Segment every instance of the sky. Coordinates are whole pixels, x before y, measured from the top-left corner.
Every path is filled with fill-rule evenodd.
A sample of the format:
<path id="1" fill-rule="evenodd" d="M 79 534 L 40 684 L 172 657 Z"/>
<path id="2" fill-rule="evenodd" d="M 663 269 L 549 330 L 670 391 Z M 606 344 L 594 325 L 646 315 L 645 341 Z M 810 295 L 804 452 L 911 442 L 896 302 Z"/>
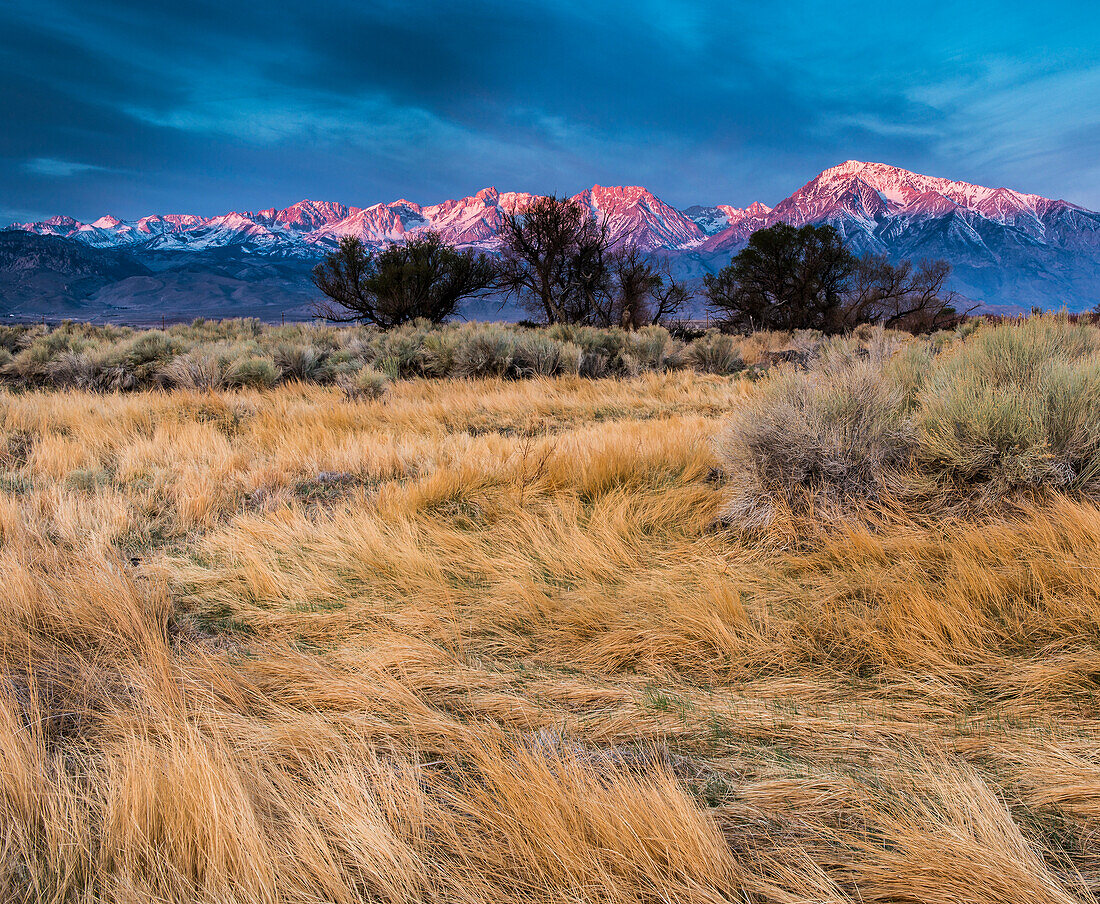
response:
<path id="1" fill-rule="evenodd" d="M 570 195 L 594 184 L 641 184 L 672 205 L 779 202 L 828 166 L 850 159 L 877 160 L 932 175 L 1044 194 L 1100 210 L 1100 3 L 987 0 L 897 3 L 650 0 L 534 2 L 519 0 L 385 0 L 132 2 L 128 0 L 2 0 L 0 9 L 0 223 L 65 213 L 87 222 L 109 212 L 125 220 L 151 213 L 218 213 L 286 206 L 306 197 L 364 206 L 401 197 L 427 204 L 474 193 L 482 187 Z"/>

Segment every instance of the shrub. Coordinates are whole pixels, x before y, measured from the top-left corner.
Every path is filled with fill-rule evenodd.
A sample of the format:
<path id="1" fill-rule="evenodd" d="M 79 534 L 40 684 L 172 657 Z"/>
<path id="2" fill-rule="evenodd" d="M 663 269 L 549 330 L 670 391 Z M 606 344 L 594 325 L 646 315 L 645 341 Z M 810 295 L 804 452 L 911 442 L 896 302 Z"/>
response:
<path id="1" fill-rule="evenodd" d="M 914 438 L 908 421 L 906 395 L 895 380 L 890 379 L 883 364 L 868 359 L 829 366 L 811 372 L 783 371 L 764 384 L 757 396 L 734 415 L 718 443 L 738 493 L 725 510 L 727 519 L 753 528 L 770 519 L 776 497 L 795 510 L 814 502 L 830 507 L 853 497 L 876 499 L 898 488 L 900 471 L 909 461 Z"/>
<path id="2" fill-rule="evenodd" d="M 379 360 L 387 361 L 387 368 L 393 378 L 400 378 L 425 375 L 429 355 L 425 352 L 424 341 L 432 326 L 427 321 L 418 321 L 389 331 L 379 337 Z"/>
<path id="3" fill-rule="evenodd" d="M 708 330 L 705 335 L 686 346 L 681 355 L 681 360 L 689 366 L 698 371 L 721 375 L 732 374 L 744 369 L 744 363 L 738 343 L 734 338 L 715 330 Z"/>
<path id="4" fill-rule="evenodd" d="M 512 353 L 512 366 L 518 376 L 551 376 L 560 372 L 562 365 L 561 355 L 562 347 L 561 343 L 537 333 L 532 332 L 520 337 L 515 343 Z"/>
<path id="5" fill-rule="evenodd" d="M 27 385 L 37 385 L 48 378 L 49 365 L 54 353 L 44 344 L 35 343 L 21 350 L 3 366 L 3 375 L 14 382 Z"/>
<path id="6" fill-rule="evenodd" d="M 343 390 L 349 401 L 361 399 L 377 399 L 383 396 L 388 389 L 391 381 L 386 374 L 372 368 L 364 368 L 354 373 L 342 374 L 337 379 L 337 383 Z"/>
<path id="7" fill-rule="evenodd" d="M 876 342 L 896 345 L 896 333 L 864 330 L 823 343 L 821 335 L 812 331 L 763 333 L 739 339 L 708 330 L 687 346 L 660 325 L 633 330 L 562 323 L 544 329 L 501 323 L 433 324 L 423 318 L 386 331 L 369 326 L 341 327 L 304 324 L 265 327 L 253 318 L 177 324 L 165 330 L 140 331 L 67 322 L 51 330 L 41 325 L 8 328 L 0 337 L 0 379 L 17 386 L 52 386 L 101 390 L 141 390 L 149 387 L 207 389 L 228 385 L 236 361 L 271 360 L 281 379 L 327 384 L 366 365 L 394 379 L 413 377 L 530 377 L 572 373 L 594 378 L 655 372 L 681 367 L 719 374 L 734 373 L 749 363 L 761 368 L 794 358 L 805 364 L 822 355 L 865 355 Z M 961 330 L 936 334 L 933 344 L 939 350 L 958 345 Z M 259 385 L 267 385 L 269 371 L 261 365 L 249 364 Z"/>
<path id="8" fill-rule="evenodd" d="M 824 341 L 824 335 L 821 331 L 812 329 L 799 329 L 792 332 L 789 344 L 791 348 L 808 358 L 816 356 L 820 350 Z M 864 327 L 860 326 L 855 332 L 857 333 Z"/>
<path id="9" fill-rule="evenodd" d="M 138 369 L 132 370 L 123 364 L 105 365 L 100 369 L 96 380 L 97 388 L 112 391 L 129 391 L 139 389 L 146 385 L 145 381 L 155 376 L 156 370 L 143 365 Z"/>
<path id="10" fill-rule="evenodd" d="M 609 370 L 610 356 L 604 351 L 598 349 L 590 351 L 582 351 L 579 361 L 578 370 L 579 375 L 589 378 L 599 378 L 607 376 Z"/>
<path id="11" fill-rule="evenodd" d="M 273 355 L 273 363 L 280 371 L 283 379 L 293 379 L 305 382 L 324 382 L 331 376 L 326 364 L 327 353 L 313 345 L 305 345 L 286 343 L 280 343 L 275 349 Z"/>
<path id="12" fill-rule="evenodd" d="M 133 370 L 146 365 L 164 362 L 176 356 L 181 350 L 181 344 L 162 331 L 152 330 L 138 335 L 118 349 L 112 352 L 107 361 L 107 365 L 122 365 Z"/>
<path id="13" fill-rule="evenodd" d="M 87 354 L 66 352 L 47 362 L 46 369 L 51 383 L 54 387 L 69 389 L 91 389 L 97 387 L 101 369 Z"/>
<path id="14" fill-rule="evenodd" d="M 583 351 L 574 343 L 568 341 L 561 343 L 559 351 L 559 357 L 560 373 L 565 374 L 575 375 L 579 374 L 583 356 Z"/>
<path id="15" fill-rule="evenodd" d="M 234 361 L 226 371 L 223 378 L 224 385 L 231 387 L 267 388 L 275 384 L 279 380 L 280 373 L 274 362 L 270 359 L 261 357 L 250 357 Z"/>
<path id="16" fill-rule="evenodd" d="M 13 325 L 11 326 L 0 326 L 0 348 L 11 355 L 20 349 L 23 338 L 29 329 L 29 327 L 21 325 Z"/>
<path id="17" fill-rule="evenodd" d="M 204 391 L 216 389 L 222 382 L 223 366 L 216 356 L 208 352 L 193 352 L 178 357 L 160 368 L 157 374 L 158 383 L 168 389 L 175 388 L 196 391 Z"/>
<path id="18" fill-rule="evenodd" d="M 857 338 L 829 339 L 811 371 L 781 370 L 762 385 L 758 394 L 733 416 L 718 446 L 737 488 L 725 514 L 729 520 L 755 527 L 767 522 L 780 504 L 795 510 L 817 507 L 836 514 L 841 504 L 880 502 L 918 506 L 922 512 L 990 506 L 1019 491 L 1100 492 L 1100 330 L 1053 316 L 980 329 L 936 354 L 940 340 L 899 342 L 896 333 L 870 331 L 863 346 Z"/>
<path id="19" fill-rule="evenodd" d="M 511 367 L 515 348 L 515 339 L 508 331 L 495 327 L 488 327 L 473 334 L 455 350 L 455 376 L 468 378 L 505 375 Z"/>
<path id="20" fill-rule="evenodd" d="M 349 340 L 339 354 L 346 356 L 348 360 L 357 360 L 369 364 L 376 362 L 382 353 L 376 336 L 368 334 L 363 336 L 357 336 Z"/>
<path id="21" fill-rule="evenodd" d="M 1092 488 L 1100 476 L 1100 330 L 1056 317 L 1041 317 L 980 330 L 940 360 L 920 397 L 919 432 L 921 463 L 947 486 L 978 488 L 988 495 L 998 495 L 1016 488 L 1057 487 Z"/>
<path id="22" fill-rule="evenodd" d="M 625 336 L 624 350 L 620 353 L 624 360 L 627 355 L 639 370 L 664 370 L 677 349 L 667 329 L 657 326 L 647 326 Z"/>
<path id="23" fill-rule="evenodd" d="M 425 334 L 420 347 L 420 368 L 426 376 L 441 377 L 447 377 L 453 373 L 455 365 L 455 357 L 457 349 L 462 339 L 456 330 L 443 330 Z"/>
<path id="24" fill-rule="evenodd" d="M 926 382 L 934 364 L 936 351 L 934 344 L 926 341 L 907 342 L 891 354 L 887 354 L 885 348 L 877 357 L 872 354 L 872 359 L 883 363 L 885 378 L 894 381 L 904 396 L 907 410 L 915 409 L 919 394 Z"/>
<path id="25" fill-rule="evenodd" d="M 100 367 L 96 380 L 98 388 L 112 390 L 131 390 L 145 388 L 153 384 L 161 367 L 180 353 L 183 347 L 178 340 L 159 330 L 153 330 L 130 336 L 122 344 L 109 344 L 99 349 Z M 72 348 L 80 347 L 82 343 L 72 342 Z"/>
<path id="26" fill-rule="evenodd" d="M 610 365 L 621 355 L 628 338 L 626 331 L 616 327 L 601 329 L 593 327 L 583 327 L 576 330 L 575 340 L 586 352 L 594 353 L 606 358 Z"/>

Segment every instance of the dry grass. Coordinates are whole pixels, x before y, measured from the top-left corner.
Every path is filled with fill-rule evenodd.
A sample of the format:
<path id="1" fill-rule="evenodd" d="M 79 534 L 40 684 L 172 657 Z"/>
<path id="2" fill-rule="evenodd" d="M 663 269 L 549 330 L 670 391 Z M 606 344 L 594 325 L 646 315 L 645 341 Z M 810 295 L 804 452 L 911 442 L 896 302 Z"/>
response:
<path id="1" fill-rule="evenodd" d="M 729 413 L 753 402 L 768 384 L 677 371 L 622 380 L 396 381 L 381 399 L 300 383 L 269 391 L 0 395 L 0 582 L 0 898 L 16 902 L 637 902 L 1093 902 L 1100 891 L 1100 764 L 1096 694 L 1100 673 L 1100 508 L 1061 495 L 974 523 L 882 510 L 874 520 L 831 528 L 780 514 L 767 538 L 751 542 L 714 521 L 729 488 L 715 484 L 712 442 Z"/>

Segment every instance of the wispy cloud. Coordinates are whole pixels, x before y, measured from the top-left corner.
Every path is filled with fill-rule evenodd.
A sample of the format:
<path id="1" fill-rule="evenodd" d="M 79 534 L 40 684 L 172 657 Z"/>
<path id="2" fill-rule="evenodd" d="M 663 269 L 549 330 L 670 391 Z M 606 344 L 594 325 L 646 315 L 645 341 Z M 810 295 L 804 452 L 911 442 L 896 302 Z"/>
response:
<path id="1" fill-rule="evenodd" d="M 106 168 L 86 163 L 43 157 L 28 160 L 24 165 L 25 170 L 40 176 L 65 178 L 79 175 L 94 171 L 102 171 Z"/>

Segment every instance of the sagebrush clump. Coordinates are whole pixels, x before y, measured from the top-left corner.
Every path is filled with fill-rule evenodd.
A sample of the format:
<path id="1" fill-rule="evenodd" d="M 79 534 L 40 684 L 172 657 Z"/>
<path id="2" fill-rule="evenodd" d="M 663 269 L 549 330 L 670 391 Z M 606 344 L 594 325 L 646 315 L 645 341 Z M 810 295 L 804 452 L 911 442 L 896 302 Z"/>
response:
<path id="1" fill-rule="evenodd" d="M 810 372 L 785 371 L 772 378 L 755 399 L 735 414 L 719 442 L 721 451 L 736 487 L 726 517 L 745 527 L 754 527 L 770 519 L 776 497 L 796 509 L 818 501 L 830 506 L 851 498 L 874 500 L 898 491 L 900 477 L 912 454 L 913 430 L 907 419 L 906 395 L 897 384 L 887 378 L 882 363 L 861 360 L 837 366 L 825 366 Z"/>
<path id="2" fill-rule="evenodd" d="M 1092 492 L 1099 487 L 1100 466 L 1100 328 L 1051 316 L 975 332 L 954 352 L 938 356 L 920 395 L 915 417 L 920 465 L 947 487 L 979 487 L 989 494 L 1000 494 L 1018 488 L 1054 487 Z"/>
<path id="3" fill-rule="evenodd" d="M 757 527 L 773 518 L 777 506 L 832 513 L 881 502 L 940 508 L 995 504 L 1021 492 L 1073 491 L 1091 494 L 1100 491 L 1100 328 L 1055 315 L 961 331 L 953 341 L 901 339 L 878 330 L 825 343 L 809 369 L 782 368 L 767 380 L 750 403 L 734 414 L 718 444 L 734 486 L 725 517 L 741 526 Z"/>
<path id="4" fill-rule="evenodd" d="M 255 320 L 198 321 L 157 331 L 66 322 L 52 329 L 42 326 L 7 327 L 0 353 L 0 382 L 19 388 L 72 388 L 99 391 L 136 391 L 152 387 L 206 389 L 273 385 L 286 382 L 347 385 L 349 376 L 362 369 L 384 372 L 390 379 L 467 377 L 522 379 L 577 374 L 587 378 L 634 377 L 644 373 L 686 369 L 722 375 L 735 374 L 744 368 L 746 356 L 795 350 L 806 342 L 801 334 L 775 333 L 744 337 L 723 335 L 713 330 L 691 341 L 677 340 L 665 327 L 649 326 L 634 330 L 561 324 L 546 328 L 497 323 L 432 324 L 423 320 L 386 330 L 365 326 L 334 327 L 317 324 L 266 326 Z"/>

